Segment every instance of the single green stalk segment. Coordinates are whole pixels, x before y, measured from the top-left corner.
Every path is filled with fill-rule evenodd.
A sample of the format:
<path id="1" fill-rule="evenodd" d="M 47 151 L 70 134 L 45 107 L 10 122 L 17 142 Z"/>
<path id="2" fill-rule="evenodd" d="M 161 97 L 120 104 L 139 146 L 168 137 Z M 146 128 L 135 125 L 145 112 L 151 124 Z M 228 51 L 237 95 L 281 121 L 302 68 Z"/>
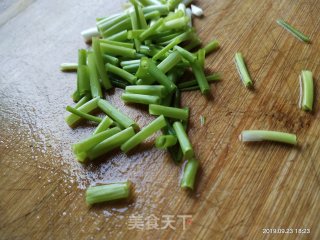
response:
<path id="1" fill-rule="evenodd" d="M 123 128 L 128 128 L 132 126 L 135 130 L 139 129 L 139 126 L 130 118 L 121 112 L 112 105 L 107 101 L 103 99 L 100 99 L 97 103 L 100 109 L 104 112 L 116 122 Z"/>
<path id="2" fill-rule="evenodd" d="M 98 105 L 99 98 L 95 98 L 85 103 L 76 109 L 84 113 L 89 113 L 97 109 Z M 65 118 L 66 123 L 71 127 L 75 127 L 82 119 L 83 118 L 73 113 L 69 115 Z"/>
<path id="3" fill-rule="evenodd" d="M 93 54 L 95 58 L 95 62 L 100 76 L 103 87 L 107 90 L 112 88 L 112 86 L 105 69 L 103 60 L 100 47 L 100 43 L 98 38 L 94 37 L 93 39 L 92 37 L 92 44 Z"/>
<path id="4" fill-rule="evenodd" d="M 165 97 L 168 94 L 166 89 L 164 86 L 160 85 L 137 85 L 133 86 L 128 86 L 125 88 L 125 92 L 128 93 L 138 94 L 149 95 L 157 96 L 161 98 Z"/>
<path id="5" fill-rule="evenodd" d="M 277 23 L 289 32 L 294 36 L 300 40 L 304 42 L 309 43 L 311 42 L 310 38 L 292 26 L 288 23 L 281 19 L 279 19 L 278 18 Z"/>
<path id="6" fill-rule="evenodd" d="M 139 23 L 137 17 L 137 15 L 135 11 L 131 11 L 130 13 L 130 17 L 132 26 L 132 30 L 138 30 L 139 28 Z M 141 44 L 140 40 L 136 37 L 135 39 L 134 37 L 134 44 L 137 51 L 141 50 L 140 49 Z"/>
<path id="7" fill-rule="evenodd" d="M 126 153 L 138 145 L 154 133 L 163 128 L 166 126 L 166 121 L 164 117 L 165 116 L 160 116 L 157 118 L 135 135 L 128 140 L 121 146 L 121 150 Z"/>
<path id="8" fill-rule="evenodd" d="M 235 63 L 239 74 L 242 81 L 245 86 L 249 88 L 253 86 L 253 83 L 250 76 L 243 58 L 242 54 L 239 51 L 235 56 Z"/>
<path id="9" fill-rule="evenodd" d="M 87 120 L 92 121 L 99 123 L 103 120 L 99 117 L 94 116 L 87 113 L 85 113 L 81 111 L 70 106 L 67 106 L 66 109 L 68 111 L 71 113 L 72 113 L 82 118 Z"/>
<path id="10" fill-rule="evenodd" d="M 60 70 L 64 72 L 70 72 L 77 71 L 78 65 L 77 63 L 61 63 L 60 66 Z"/>
<path id="11" fill-rule="evenodd" d="M 205 123 L 205 119 L 206 120 L 204 116 L 201 115 L 200 118 L 200 123 L 202 127 Z"/>
<path id="12" fill-rule="evenodd" d="M 194 74 L 200 88 L 202 94 L 208 94 L 210 92 L 210 88 L 207 80 L 204 74 L 203 70 L 200 65 L 198 59 L 196 62 L 190 63 Z"/>
<path id="13" fill-rule="evenodd" d="M 106 39 L 100 39 L 100 41 L 99 39 L 100 43 L 108 44 L 118 46 L 127 48 L 132 49 L 134 48 L 134 44 L 132 43 L 124 42 L 114 41 Z"/>
<path id="14" fill-rule="evenodd" d="M 174 51 L 168 55 L 162 62 L 157 65 L 158 68 L 164 73 L 166 73 L 176 66 L 181 60 L 180 54 L 176 51 Z"/>
<path id="15" fill-rule="evenodd" d="M 89 71 L 88 66 L 84 65 L 80 65 L 78 68 L 77 73 L 78 85 L 78 89 L 80 96 L 91 96 L 90 81 Z"/>
<path id="16" fill-rule="evenodd" d="M 107 37 L 106 39 L 113 41 L 115 41 L 122 42 L 127 40 L 127 36 L 128 32 L 127 30 L 123 30 L 123 31 L 117 33 L 112 35 L 112 36 Z"/>
<path id="17" fill-rule="evenodd" d="M 299 104 L 300 108 L 304 110 L 305 111 L 312 111 L 313 107 L 314 97 L 314 88 L 312 72 L 307 70 L 303 70 L 300 75 L 300 99 Z"/>
<path id="18" fill-rule="evenodd" d="M 177 140 L 176 136 L 172 135 L 162 135 L 158 137 L 157 137 L 155 142 L 155 146 L 160 149 L 167 149 L 169 147 L 176 145 L 177 141 Z"/>
<path id="19" fill-rule="evenodd" d="M 158 19 L 151 27 L 150 27 L 146 30 L 139 36 L 139 40 L 142 42 L 154 34 L 155 34 L 157 29 L 162 25 L 164 21 L 163 18 Z"/>
<path id="20" fill-rule="evenodd" d="M 160 102 L 160 97 L 151 95 L 136 94 L 130 93 L 124 93 L 121 95 L 121 99 L 126 103 L 130 103 L 147 104 L 145 105 L 152 104 L 159 104 Z"/>
<path id="21" fill-rule="evenodd" d="M 165 56 L 166 53 L 171 49 L 182 42 L 179 37 L 176 37 L 175 39 L 163 48 L 157 53 L 152 57 L 152 60 L 156 61 L 157 60 L 164 56 Z"/>
<path id="22" fill-rule="evenodd" d="M 131 190 L 131 184 L 129 181 L 125 181 L 127 182 L 113 183 L 105 185 L 91 186 L 87 189 L 86 194 L 86 201 L 88 205 L 92 205 L 98 203 L 116 200 L 129 198 Z"/>
<path id="23" fill-rule="evenodd" d="M 180 89 L 188 88 L 191 87 L 198 86 L 197 81 L 198 80 L 192 80 L 184 82 L 178 84 L 177 87 Z M 206 78 L 209 83 L 214 82 L 221 80 L 221 78 L 220 74 L 216 73 L 211 75 L 206 76 Z"/>
<path id="24" fill-rule="evenodd" d="M 110 117 L 106 116 L 103 119 L 96 128 L 93 133 L 93 135 L 97 134 L 108 129 L 113 123 L 114 122 Z"/>
<path id="25" fill-rule="evenodd" d="M 85 96 L 81 98 L 74 107 L 76 109 L 77 109 L 81 106 L 83 105 L 91 99 L 91 97 L 87 96 Z"/>
<path id="26" fill-rule="evenodd" d="M 288 144 L 297 145 L 297 138 L 295 134 L 274 131 L 260 130 L 244 130 L 246 131 L 242 131 L 239 137 L 240 141 L 246 142 L 261 141 L 272 141 L 284 143 Z"/>
<path id="27" fill-rule="evenodd" d="M 189 116 L 189 109 L 187 108 L 181 109 L 183 108 L 170 107 L 159 105 L 154 104 L 150 104 L 149 107 L 149 114 L 154 115 L 162 115 L 165 117 L 187 121 Z"/>
<path id="28" fill-rule="evenodd" d="M 124 66 L 123 69 L 124 70 L 130 73 L 135 74 L 137 71 L 140 65 L 139 63 L 137 64 L 135 64 Z"/>
<path id="29" fill-rule="evenodd" d="M 194 54 L 183 48 L 178 46 L 175 46 L 174 49 L 178 51 L 184 59 L 186 59 L 188 62 L 193 63 L 197 60 L 197 58 Z"/>
<path id="30" fill-rule="evenodd" d="M 199 63 L 203 70 L 205 65 L 205 60 L 206 52 L 204 48 L 200 49 L 198 51 L 198 59 Z"/>
<path id="31" fill-rule="evenodd" d="M 184 127 L 181 122 L 177 121 L 173 123 L 173 127 L 176 133 L 176 135 L 180 144 L 184 157 L 188 159 L 193 157 L 194 156 L 194 152 L 191 144 L 189 140 L 185 130 Z"/>
<path id="32" fill-rule="evenodd" d="M 188 160 L 184 168 L 183 174 L 181 182 L 181 188 L 187 188 L 193 190 L 197 173 L 199 166 L 199 162 L 195 159 L 193 158 Z"/>
<path id="33" fill-rule="evenodd" d="M 119 76 L 127 81 L 131 84 L 135 84 L 136 80 L 137 80 L 136 76 L 135 76 L 128 72 L 120 68 L 109 63 L 108 62 L 105 66 L 105 67 L 107 71 L 112 73 L 118 76 Z"/>
<path id="34" fill-rule="evenodd" d="M 101 142 L 110 137 L 120 132 L 121 130 L 121 129 L 117 127 L 113 127 L 113 128 L 102 131 L 85 139 L 84 139 L 79 142 L 72 145 L 72 148 L 75 155 L 76 153 L 76 155 L 82 152 L 85 152 L 89 150 Z"/>
<path id="35" fill-rule="evenodd" d="M 82 152 L 79 154 L 77 156 L 79 162 L 83 163 L 87 160 L 93 160 L 105 154 L 114 149 L 119 147 L 134 135 L 135 133 L 132 127 L 129 127 L 107 138 L 90 149 L 86 152 Z"/>
<path id="36" fill-rule="evenodd" d="M 111 44 L 102 43 L 100 44 L 102 52 L 106 54 L 109 54 L 113 56 L 121 56 L 131 58 L 135 58 L 136 56 L 136 50 L 120 46 L 111 45 Z"/>
<path id="37" fill-rule="evenodd" d="M 115 57 L 105 54 L 103 54 L 103 59 L 105 63 L 109 63 L 113 65 L 118 66 L 119 62 L 119 59 Z"/>
<path id="38" fill-rule="evenodd" d="M 88 68 L 89 72 L 90 84 L 91 94 L 93 98 L 99 97 L 102 98 L 103 96 L 101 86 L 99 80 L 98 74 L 95 61 L 95 57 L 94 57 L 93 53 L 88 53 Z"/>
<path id="39" fill-rule="evenodd" d="M 176 89 L 176 85 L 168 79 L 168 78 L 155 64 L 151 59 L 146 58 L 142 58 L 141 61 L 139 69 L 147 74 L 148 74 L 153 78 L 160 84 L 164 86 L 168 92 L 169 93 L 175 90 Z"/>
<path id="40" fill-rule="evenodd" d="M 214 40 L 212 41 L 206 45 L 203 49 L 205 50 L 205 55 L 207 55 L 212 52 L 218 49 L 220 46 L 219 42 L 216 40 Z"/>

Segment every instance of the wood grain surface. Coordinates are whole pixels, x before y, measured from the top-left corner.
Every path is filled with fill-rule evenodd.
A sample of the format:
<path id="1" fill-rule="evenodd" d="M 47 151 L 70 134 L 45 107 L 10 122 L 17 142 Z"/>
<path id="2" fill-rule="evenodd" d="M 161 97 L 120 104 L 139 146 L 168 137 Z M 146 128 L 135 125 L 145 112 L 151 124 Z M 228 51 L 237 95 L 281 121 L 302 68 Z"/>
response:
<path id="1" fill-rule="evenodd" d="M 84 125 L 72 131 L 64 122 L 65 106 L 72 103 L 70 96 L 75 86 L 75 74 L 59 73 L 59 63 L 76 61 L 77 48 L 87 47 L 79 34 L 82 29 L 94 26 L 95 18 L 119 12 L 124 1 L 81 0 L 31 1 L 0 1 L 0 118 L 1 122 L 0 147 L 0 239 L 320 239 L 320 127 L 319 123 L 320 111 L 319 95 L 320 83 L 320 0 L 301 1 L 293 0 L 265 1 L 243 0 L 224 0 L 196 1 L 204 9 L 205 17 L 193 21 L 204 44 L 216 37 L 221 43 L 221 49 L 206 59 L 207 72 L 217 71 L 223 73 L 223 80 L 211 87 L 212 98 L 205 98 L 198 92 L 183 93 L 183 105 L 191 107 L 190 137 L 201 165 L 195 192 L 182 191 L 179 186 L 181 167 L 173 164 L 166 152 L 154 149 L 150 140 L 129 157 L 117 151 L 102 158 L 99 162 L 85 166 L 78 164 L 71 152 L 71 144 L 89 135 L 94 126 Z M 84 201 L 85 187 L 98 182 L 110 182 L 131 179 L 136 189 L 132 199 L 126 202 L 105 204 L 89 208 Z M 295 147 L 271 143 L 243 144 L 238 139 L 239 132 L 246 129 L 267 129 L 297 133 L 299 145 Z M 302 68 L 313 71 L 316 93 L 313 113 L 303 113 L 297 106 L 299 93 L 298 76 Z M 160 227 L 167 215 L 173 216 L 175 229 L 129 229 L 129 221 L 133 215 L 145 218 L 153 215 L 158 218 Z M 125 106 L 119 100 L 120 89 L 108 94 L 107 98 L 143 126 L 152 120 L 145 108 Z M 233 62 L 235 51 L 242 51 L 255 85 L 255 91 L 246 90 L 240 81 Z M 278 18 L 286 20 L 312 38 L 312 44 L 303 44 L 275 23 Z M 310 229 L 310 234 L 263 234 L 263 228 Z M 184 230 L 179 215 L 192 215 Z M 200 114 L 207 118 L 204 126 L 200 125 Z"/>

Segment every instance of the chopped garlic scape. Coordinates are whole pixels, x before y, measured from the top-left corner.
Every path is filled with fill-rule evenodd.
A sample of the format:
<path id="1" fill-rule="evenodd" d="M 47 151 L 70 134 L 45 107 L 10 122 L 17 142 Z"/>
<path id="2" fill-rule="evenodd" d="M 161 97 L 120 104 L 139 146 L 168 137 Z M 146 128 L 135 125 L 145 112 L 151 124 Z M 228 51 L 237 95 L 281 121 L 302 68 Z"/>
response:
<path id="1" fill-rule="evenodd" d="M 261 130 L 244 130 L 246 131 L 242 131 L 239 137 L 239 140 L 245 142 L 264 141 L 272 141 L 295 145 L 297 144 L 297 138 L 295 134 L 293 134 L 282 132 L 273 131 Z"/>
<path id="2" fill-rule="evenodd" d="M 303 109 L 305 111 L 312 111 L 313 105 L 314 96 L 314 92 L 313 81 L 312 72 L 307 70 L 303 70 L 300 75 L 299 77 L 300 87 L 300 91 L 299 108 Z"/>

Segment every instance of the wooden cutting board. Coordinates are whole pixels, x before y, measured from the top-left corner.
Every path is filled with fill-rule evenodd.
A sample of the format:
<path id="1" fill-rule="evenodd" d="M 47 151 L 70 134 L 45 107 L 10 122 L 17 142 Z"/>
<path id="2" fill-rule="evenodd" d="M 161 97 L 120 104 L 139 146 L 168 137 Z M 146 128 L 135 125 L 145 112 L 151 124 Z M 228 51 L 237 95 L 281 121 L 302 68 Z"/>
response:
<path id="1" fill-rule="evenodd" d="M 84 167 L 76 162 L 71 152 L 71 144 L 89 135 L 94 125 L 83 125 L 72 131 L 64 122 L 65 106 L 72 103 L 70 96 L 75 86 L 75 74 L 59 73 L 59 63 L 76 61 L 77 49 L 87 47 L 79 34 L 81 30 L 94 26 L 96 17 L 110 15 L 120 11 L 123 1 L 88 1 L 64 0 L 49 1 L 16 0 L 0 2 L 0 91 L 1 135 L 0 150 L 0 239 L 320 239 L 320 129 L 319 125 L 320 109 L 319 99 L 320 79 L 320 0 L 303 1 L 289 0 L 276 1 L 228 0 L 196 1 L 204 9 L 205 17 L 193 21 L 204 44 L 215 38 L 221 42 L 221 49 L 206 59 L 207 72 L 220 72 L 224 79 L 211 87 L 212 98 L 205 98 L 198 92 L 183 93 L 183 105 L 191 107 L 191 115 L 189 135 L 201 165 L 195 192 L 189 192 L 179 189 L 180 166 L 174 165 L 166 152 L 154 149 L 150 140 L 140 147 L 138 151 L 129 156 L 116 152 L 103 157 L 101 161 Z M 131 201 L 101 205 L 90 209 L 84 202 L 85 187 L 98 182 L 121 181 L 129 178 L 135 186 L 135 193 Z M 239 132 L 246 129 L 266 129 L 297 133 L 299 145 L 294 147 L 271 143 L 243 144 L 238 139 Z M 309 69 L 314 73 L 315 91 L 314 113 L 303 113 L 297 106 L 299 93 L 298 76 L 302 69 Z M 108 94 L 107 98 L 143 126 L 152 120 L 145 108 L 123 105 L 119 100 L 120 90 Z M 234 53 L 242 51 L 255 84 L 255 91 L 247 90 L 240 81 L 233 62 Z M 312 44 L 302 43 L 276 24 L 278 17 L 286 20 L 312 38 Z M 268 233 L 270 228 L 283 229 L 293 233 Z M 152 216 L 160 229 L 146 224 Z M 201 115 L 206 117 L 205 125 L 201 127 L 199 119 Z M 183 228 L 183 217 L 188 218 Z M 169 219 L 172 226 L 165 226 Z"/>

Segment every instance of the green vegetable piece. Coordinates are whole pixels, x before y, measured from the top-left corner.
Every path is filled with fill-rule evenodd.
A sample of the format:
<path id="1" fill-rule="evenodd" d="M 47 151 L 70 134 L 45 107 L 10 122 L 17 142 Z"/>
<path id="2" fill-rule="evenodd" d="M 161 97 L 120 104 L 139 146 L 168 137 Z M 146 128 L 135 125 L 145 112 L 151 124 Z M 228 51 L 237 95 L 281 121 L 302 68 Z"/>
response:
<path id="1" fill-rule="evenodd" d="M 235 56 L 235 60 L 236 66 L 240 76 L 243 83 L 246 87 L 252 87 L 253 85 L 253 83 L 249 74 L 245 63 L 243 58 L 242 54 L 238 52 Z"/>
<path id="2" fill-rule="evenodd" d="M 101 80 L 103 87 L 107 90 L 112 88 L 112 86 L 105 69 L 101 52 L 100 47 L 100 43 L 98 38 L 94 37 L 93 39 L 92 37 L 92 42 L 93 54 L 95 58 L 95 62 L 97 67 L 97 69 L 101 78 Z"/>
<path id="3" fill-rule="evenodd" d="M 98 104 L 99 108 L 104 112 L 116 122 L 123 128 L 128 128 L 132 126 L 135 129 L 139 129 L 139 126 L 134 121 L 124 114 L 117 109 L 113 106 L 107 101 L 103 99 L 100 99 L 97 104 Z"/>
<path id="4" fill-rule="evenodd" d="M 300 108 L 304 110 L 305 111 L 312 111 L 314 98 L 314 88 L 312 72 L 307 70 L 303 70 L 300 75 L 300 99 L 299 104 Z"/>
<path id="5" fill-rule="evenodd" d="M 91 136 L 79 142 L 72 145 L 72 148 L 75 155 L 76 153 L 76 155 L 82 152 L 85 152 L 89 150 L 101 142 L 110 137 L 121 131 L 121 129 L 117 127 L 113 127 L 113 128 L 102 131 Z"/>
<path id="6" fill-rule="evenodd" d="M 155 146 L 160 149 L 167 149 L 169 147 L 173 146 L 177 143 L 177 139 L 176 136 L 172 135 L 162 135 L 158 137 L 157 137 L 155 142 Z"/>
<path id="7" fill-rule="evenodd" d="M 87 189 L 86 194 L 86 200 L 87 204 L 92 205 L 98 203 L 110 201 L 114 200 L 125 199 L 129 197 L 130 193 L 131 185 L 129 181 L 124 182 L 116 183 L 115 183 L 104 185 L 95 186 L 91 186 Z"/>
<path id="8" fill-rule="evenodd" d="M 154 115 L 162 115 L 165 117 L 182 120 L 186 121 L 187 119 L 188 121 L 189 113 L 189 109 L 187 108 L 181 109 L 183 108 L 170 107 L 159 105 L 154 104 L 150 104 L 149 107 L 149 114 Z"/>
<path id="9" fill-rule="evenodd" d="M 181 183 L 181 187 L 183 188 L 187 188 L 193 190 L 197 173 L 199 167 L 199 163 L 196 159 L 192 158 L 193 159 L 188 160 L 186 164 L 184 169 L 182 178 Z"/>
<path id="10" fill-rule="evenodd" d="M 95 98 L 85 103 L 76 109 L 84 113 L 89 113 L 97 109 L 98 105 L 99 98 Z M 72 113 L 66 117 L 65 120 L 68 125 L 73 128 L 74 127 L 82 120 L 82 117 L 79 116 L 75 114 Z"/>
<path id="11" fill-rule="evenodd" d="M 173 123 L 173 127 L 176 133 L 176 135 L 180 144 L 184 157 L 188 159 L 194 157 L 194 152 L 192 146 L 190 142 L 183 126 L 181 122 L 177 121 Z"/>
<path id="12" fill-rule="evenodd" d="M 96 128 L 93 133 L 93 135 L 97 134 L 108 129 L 113 123 L 114 122 L 110 117 L 106 116 L 103 119 Z"/>
<path id="13" fill-rule="evenodd" d="M 94 55 L 92 53 L 88 53 L 88 67 L 90 80 L 90 84 L 91 94 L 93 98 L 99 97 L 102 98 L 103 96 L 100 83 L 99 81 L 98 74 L 96 66 L 95 59 Z"/>
<path id="14" fill-rule="evenodd" d="M 281 19 L 279 19 L 278 18 L 277 23 L 289 32 L 294 36 L 300 40 L 306 43 L 310 43 L 311 42 L 310 38 L 292 26 L 288 23 Z"/>
<path id="15" fill-rule="evenodd" d="M 121 146 L 121 150 L 126 153 L 128 152 L 154 133 L 166 126 L 166 121 L 164 117 L 165 116 L 160 116 L 157 118 L 135 135 L 128 140 Z"/>
<path id="16" fill-rule="evenodd" d="M 160 97 L 156 96 L 149 95 L 137 94 L 127 93 L 123 93 L 121 96 L 121 98 L 124 102 L 129 103 L 133 103 L 144 104 L 148 105 L 149 104 L 159 104 L 160 102 Z"/>
<path id="17" fill-rule="evenodd" d="M 297 144 L 297 138 L 295 134 L 274 131 L 260 130 L 244 130 L 246 131 L 242 131 L 239 137 L 240 140 L 244 142 L 261 141 L 272 141 L 295 145 Z"/>

